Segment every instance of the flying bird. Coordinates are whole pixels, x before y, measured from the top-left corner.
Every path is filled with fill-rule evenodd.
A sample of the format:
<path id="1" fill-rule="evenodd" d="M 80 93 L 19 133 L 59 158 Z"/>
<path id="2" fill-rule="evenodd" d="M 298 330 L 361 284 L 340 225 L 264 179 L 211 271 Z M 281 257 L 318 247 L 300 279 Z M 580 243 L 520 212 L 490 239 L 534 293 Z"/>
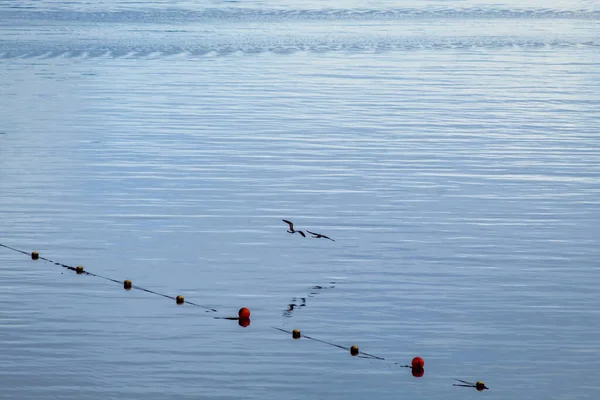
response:
<path id="1" fill-rule="evenodd" d="M 291 234 L 298 233 L 302 236 L 305 237 L 306 237 L 305 233 L 302 231 L 298 230 L 294 230 L 293 223 L 290 221 L 283 219 L 281 220 L 289 225 L 289 229 L 287 232 Z"/>
<path id="2" fill-rule="evenodd" d="M 453 386 L 470 387 L 476 388 L 476 390 L 481 391 L 488 389 L 489 391 L 489 389 L 482 381 L 478 381 L 474 383 L 469 382 L 454 378 L 456 380 L 462 383 L 463 384 L 453 384 Z"/>
<path id="3" fill-rule="evenodd" d="M 307 230 L 308 233 L 312 235 L 313 238 L 323 238 L 328 239 L 332 241 L 336 241 L 325 235 L 312 232 Z"/>

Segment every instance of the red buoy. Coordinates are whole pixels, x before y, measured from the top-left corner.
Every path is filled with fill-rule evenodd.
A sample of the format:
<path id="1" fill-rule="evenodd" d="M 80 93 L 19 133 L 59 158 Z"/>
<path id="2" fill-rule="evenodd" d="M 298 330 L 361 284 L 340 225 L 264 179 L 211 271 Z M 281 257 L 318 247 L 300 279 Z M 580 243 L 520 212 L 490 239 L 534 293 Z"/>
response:
<path id="1" fill-rule="evenodd" d="M 238 314 L 240 318 L 249 318 L 251 313 L 250 314 L 250 310 L 247 308 L 244 307 L 239 310 Z"/>
<path id="2" fill-rule="evenodd" d="M 412 361 L 411 365 L 413 369 L 423 369 L 424 367 L 424 362 L 423 358 L 420 357 L 416 357 L 412 359 Z"/>
<path id="3" fill-rule="evenodd" d="M 424 376 L 424 368 L 412 368 L 411 370 L 413 378 L 414 377 L 415 377 L 419 378 Z"/>

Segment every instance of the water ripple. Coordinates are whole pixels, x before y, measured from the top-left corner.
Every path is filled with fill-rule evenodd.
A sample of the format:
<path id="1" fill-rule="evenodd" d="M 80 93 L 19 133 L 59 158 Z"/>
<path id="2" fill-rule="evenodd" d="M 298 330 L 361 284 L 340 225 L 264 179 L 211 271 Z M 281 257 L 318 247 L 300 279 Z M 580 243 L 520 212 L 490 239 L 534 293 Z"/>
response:
<path id="1" fill-rule="evenodd" d="M 19 44 L 13 48 L 6 45 L 0 55 L 0 59 L 103 59 L 148 59 L 171 58 L 221 57 L 266 54 L 278 54 L 283 55 L 299 53 L 379 53 L 395 52 L 463 50 L 472 51 L 508 49 L 514 51 L 521 51 L 530 49 L 549 50 L 560 48 L 600 48 L 600 40 L 573 41 L 561 39 L 549 41 L 523 40 L 516 40 L 508 38 L 463 38 L 436 40 L 412 40 L 383 38 L 370 40 L 356 40 L 346 37 L 335 41 L 320 41 L 309 38 L 289 38 L 281 40 L 262 40 L 254 42 L 246 37 L 247 43 L 236 42 L 215 44 L 210 42 L 203 46 L 199 43 L 185 47 L 168 44 L 163 45 L 154 43 L 149 47 L 145 43 L 132 47 L 117 43 L 109 45 L 105 43 L 99 48 L 89 47 L 79 47 L 73 42 L 63 45 L 36 43 Z"/>
<path id="2" fill-rule="evenodd" d="M 38 20 L 64 22 L 129 23 L 187 23 L 212 21 L 229 22 L 256 22 L 325 21 L 397 21 L 421 19 L 458 19 L 462 20 L 475 19 L 559 19 L 600 20 L 600 10 L 520 9 L 466 8 L 461 9 L 439 8 L 430 9 L 414 8 L 380 9 L 277 9 L 259 8 L 205 9 L 201 11 L 189 10 L 137 10 L 115 11 L 69 11 L 65 10 L 49 11 L 34 11 L 21 9 L 15 10 L 0 8 L 2 19 L 22 20 Z"/>

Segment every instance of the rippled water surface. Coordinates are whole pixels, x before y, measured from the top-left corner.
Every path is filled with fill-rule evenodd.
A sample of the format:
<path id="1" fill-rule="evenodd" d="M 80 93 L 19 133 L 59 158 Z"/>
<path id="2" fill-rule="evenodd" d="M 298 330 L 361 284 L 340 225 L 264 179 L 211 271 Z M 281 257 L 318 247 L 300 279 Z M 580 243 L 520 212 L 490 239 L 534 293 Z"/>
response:
<path id="1" fill-rule="evenodd" d="M 280 1 L 56 1 L 4 0 L 0 5 L 0 243 L 71 266 L 83 265 L 87 271 L 172 296 L 180 295 L 215 312 L 137 290 L 125 291 L 115 282 L 83 275 L 0 246 L 0 385 L 4 399 L 163 399 L 167 398 L 254 399 L 598 399 L 600 395 L 599 294 L 600 272 L 600 5 L 595 1 L 395 1 Z M 272 327 L 294 330 L 347 348 L 353 344 L 386 360 L 355 358 L 342 349 L 306 339 L 296 340 Z M 288 234 L 282 219 L 293 220 L 296 228 L 326 234 L 336 241 Z M 404 366 L 417 354 L 425 359 L 425 376 L 415 379 Z M 235 316 L 242 305 L 252 309 L 251 325 L 243 329 L 236 321 L 213 318 Z M 453 378 L 485 381 L 490 391 L 453 387 Z"/>

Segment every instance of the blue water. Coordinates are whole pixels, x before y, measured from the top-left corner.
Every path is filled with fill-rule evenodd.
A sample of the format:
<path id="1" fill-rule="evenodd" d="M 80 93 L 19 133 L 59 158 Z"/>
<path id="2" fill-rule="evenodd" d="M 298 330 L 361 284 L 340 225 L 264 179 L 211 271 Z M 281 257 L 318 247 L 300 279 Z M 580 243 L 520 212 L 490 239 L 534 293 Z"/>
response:
<path id="1" fill-rule="evenodd" d="M 0 247 L 0 389 L 5 399 L 283 399 L 596 399 L 600 397 L 599 291 L 600 273 L 600 4 L 595 1 L 395 1 L 247 1 L 54 1 L 4 0 L 0 5 L 0 243 L 93 272 L 219 310 L 214 313 L 137 290 L 125 291 L 120 286 Z M 344 350 L 306 339 L 296 340 L 272 327 L 301 330 L 307 335 L 347 347 L 354 344 L 386 361 L 353 357 Z M 291 219 L 298 229 L 324 233 L 336 241 L 289 235 L 281 219 Z M 400 366 L 418 355 L 425 359 L 425 377 L 415 378 Z M 240 306 L 252 309 L 251 325 L 243 329 L 234 321 L 213 318 L 235 316 Z M 485 381 L 490 391 L 453 387 L 453 378 Z"/>

